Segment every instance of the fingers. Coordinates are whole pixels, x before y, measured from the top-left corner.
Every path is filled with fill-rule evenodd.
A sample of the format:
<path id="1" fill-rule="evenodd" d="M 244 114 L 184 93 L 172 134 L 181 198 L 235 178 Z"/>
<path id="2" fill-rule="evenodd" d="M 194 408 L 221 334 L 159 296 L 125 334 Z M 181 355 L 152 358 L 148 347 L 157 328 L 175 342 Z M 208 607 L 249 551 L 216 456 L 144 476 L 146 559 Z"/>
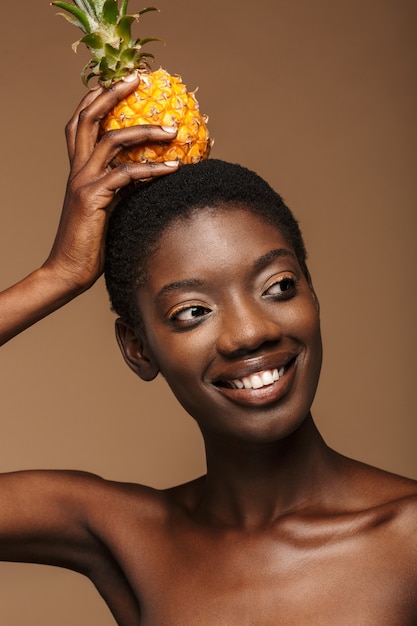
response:
<path id="1" fill-rule="evenodd" d="M 168 141 L 175 137 L 176 129 L 164 130 L 160 127 L 142 125 L 110 132 L 105 134 L 96 146 L 87 162 L 76 173 L 72 172 L 70 179 L 73 192 L 77 189 L 91 194 L 88 202 L 91 210 L 106 209 L 111 201 L 116 191 L 132 182 L 167 174 L 174 171 L 178 168 L 178 162 L 158 163 L 147 163 L 127 162 L 114 167 L 109 167 L 112 161 L 123 148 L 151 141 L 155 142 Z"/>
<path id="2" fill-rule="evenodd" d="M 178 162 L 156 163 L 144 163 L 140 164 L 132 162 L 127 162 L 109 171 L 106 177 L 106 181 L 102 180 L 101 183 L 105 183 L 107 189 L 115 192 L 133 182 L 166 175 L 176 170 L 179 166 Z"/>
<path id="3" fill-rule="evenodd" d="M 68 149 L 71 165 L 77 170 L 86 161 L 93 150 L 98 138 L 100 123 L 117 103 L 132 92 L 139 85 L 139 75 L 135 73 L 129 75 L 123 80 L 117 82 L 110 88 L 105 90 L 101 88 L 91 91 L 81 102 L 70 121 L 67 125 L 66 130 Z"/>
<path id="4" fill-rule="evenodd" d="M 74 113 L 72 117 L 69 121 L 66 126 L 65 131 L 67 142 L 67 146 L 70 162 L 72 162 L 74 157 L 75 149 L 75 145 L 76 133 L 80 115 L 81 111 L 88 107 L 103 91 L 103 88 L 98 88 L 87 93 L 87 94 L 81 101 Z"/>
<path id="5" fill-rule="evenodd" d="M 88 168 L 94 171 L 107 168 L 122 149 L 141 144 L 152 142 L 170 142 L 176 135 L 176 127 L 170 127 L 166 128 L 152 125 L 139 125 L 105 133 L 95 148 L 89 159 Z"/>
<path id="6" fill-rule="evenodd" d="M 178 163 L 126 163 L 109 168 L 116 156 L 124 149 L 136 145 L 151 142 L 170 142 L 176 135 L 177 129 L 150 125 L 139 125 L 108 132 L 99 139 L 100 123 L 117 103 L 138 86 L 139 79 L 136 73 L 106 90 L 100 88 L 88 93 L 78 107 L 66 128 L 68 148 L 71 165 L 69 180 L 72 197 L 83 198 L 80 206 L 88 206 L 91 211 L 107 208 L 116 191 L 132 182 L 163 175 L 173 171 L 178 167 Z"/>
<path id="7" fill-rule="evenodd" d="M 176 132 L 175 128 L 165 130 L 159 126 L 141 125 L 106 133 L 95 147 L 89 159 L 77 173 L 72 172 L 69 189 L 74 197 L 78 197 L 77 203 L 88 208 L 92 212 L 110 208 L 115 192 L 133 182 L 154 177 L 165 175 L 178 169 L 179 163 L 175 161 L 166 163 L 159 163 L 153 162 L 147 163 L 129 162 L 123 163 L 115 167 L 108 167 L 121 150 L 130 146 L 150 141 L 155 142 L 168 141 L 175 137 Z"/>

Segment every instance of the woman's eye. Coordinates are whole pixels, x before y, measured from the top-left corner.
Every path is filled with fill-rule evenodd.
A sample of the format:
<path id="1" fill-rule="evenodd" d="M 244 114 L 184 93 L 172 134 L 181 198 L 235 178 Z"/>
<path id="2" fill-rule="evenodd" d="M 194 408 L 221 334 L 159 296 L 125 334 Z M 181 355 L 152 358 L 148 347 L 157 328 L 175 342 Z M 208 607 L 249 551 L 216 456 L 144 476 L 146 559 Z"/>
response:
<path id="1" fill-rule="evenodd" d="M 173 311 L 169 316 L 170 321 L 176 322 L 182 322 L 189 323 L 195 321 L 211 312 L 209 309 L 201 305 L 194 305 L 181 308 Z"/>
<path id="2" fill-rule="evenodd" d="M 296 279 L 291 276 L 284 276 L 270 285 L 265 292 L 265 295 L 278 296 L 292 295 L 294 293 L 296 286 Z"/>

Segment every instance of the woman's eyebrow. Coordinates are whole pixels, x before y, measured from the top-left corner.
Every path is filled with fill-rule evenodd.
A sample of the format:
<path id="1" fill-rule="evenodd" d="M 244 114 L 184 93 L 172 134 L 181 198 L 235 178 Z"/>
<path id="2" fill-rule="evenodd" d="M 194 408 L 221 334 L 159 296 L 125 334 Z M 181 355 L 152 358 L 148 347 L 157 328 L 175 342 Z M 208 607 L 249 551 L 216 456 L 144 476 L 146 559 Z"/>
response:
<path id="1" fill-rule="evenodd" d="M 202 286 L 203 281 L 196 279 L 184 279 L 186 280 L 175 281 L 164 286 L 160 289 L 156 295 L 156 301 L 160 300 L 165 294 L 171 291 L 183 289 L 192 289 L 197 288 Z"/>
<path id="2" fill-rule="evenodd" d="M 290 257 L 294 259 L 296 258 L 294 254 L 291 250 L 284 248 L 277 248 L 279 249 L 274 249 L 268 252 L 257 259 L 254 263 L 254 269 L 259 270 L 265 267 L 270 263 L 277 258 L 282 257 Z"/>
<path id="3" fill-rule="evenodd" d="M 188 289 L 194 289 L 202 287 L 204 283 L 201 279 L 186 279 L 172 282 L 165 285 L 160 289 L 156 295 L 156 301 L 161 300 L 165 294 L 175 290 Z M 284 248 L 278 248 L 270 251 L 255 260 L 253 265 L 255 270 L 259 270 L 266 266 L 278 257 L 290 257 L 294 259 L 296 258 L 294 254 L 291 250 Z"/>

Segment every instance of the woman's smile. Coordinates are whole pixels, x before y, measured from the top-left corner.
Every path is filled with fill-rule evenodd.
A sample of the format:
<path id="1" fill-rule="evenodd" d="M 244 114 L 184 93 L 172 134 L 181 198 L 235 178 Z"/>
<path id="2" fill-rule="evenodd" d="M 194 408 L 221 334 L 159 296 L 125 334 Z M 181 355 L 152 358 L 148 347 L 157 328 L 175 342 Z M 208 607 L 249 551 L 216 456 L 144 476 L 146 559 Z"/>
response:
<path id="1" fill-rule="evenodd" d="M 233 366 L 229 372 L 215 379 L 213 383 L 219 392 L 231 400 L 241 405 L 254 406 L 261 406 L 277 402 L 284 397 L 289 390 L 295 374 L 297 355 L 281 354 L 273 354 L 260 360 L 266 362 L 263 367 L 259 359 L 249 360 Z M 276 366 L 270 366 L 270 362 L 275 362 Z"/>

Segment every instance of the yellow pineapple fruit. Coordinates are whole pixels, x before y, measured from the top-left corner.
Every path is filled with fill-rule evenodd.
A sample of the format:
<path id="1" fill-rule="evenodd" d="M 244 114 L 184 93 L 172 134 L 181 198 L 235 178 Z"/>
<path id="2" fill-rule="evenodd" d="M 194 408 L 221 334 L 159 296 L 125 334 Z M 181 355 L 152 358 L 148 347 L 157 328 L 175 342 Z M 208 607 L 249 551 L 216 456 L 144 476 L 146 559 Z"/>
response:
<path id="1" fill-rule="evenodd" d="M 80 42 L 85 43 L 93 56 L 81 72 L 85 85 L 96 76 L 100 84 L 107 87 L 134 71 L 139 71 L 140 81 L 138 88 L 111 111 L 101 126 L 102 133 L 113 130 L 140 124 L 149 124 L 177 127 L 177 136 L 168 143 L 150 143 L 127 149 L 119 154 L 117 161 L 155 162 L 178 161 L 183 164 L 194 163 L 208 157 L 211 145 L 206 117 L 200 113 L 195 93 L 189 92 L 179 76 L 172 75 L 162 68 L 152 72 L 147 61 L 154 55 L 142 51 L 142 46 L 151 41 L 157 41 L 153 38 L 132 39 L 131 26 L 146 12 L 156 10 L 152 7 L 146 8 L 133 15 L 127 15 L 128 0 L 122 0 L 120 7 L 118 0 L 74 0 L 74 4 L 57 0 L 51 3 L 68 13 L 61 13 L 68 21 L 81 29 L 85 35 L 73 45 L 75 51 Z"/>

